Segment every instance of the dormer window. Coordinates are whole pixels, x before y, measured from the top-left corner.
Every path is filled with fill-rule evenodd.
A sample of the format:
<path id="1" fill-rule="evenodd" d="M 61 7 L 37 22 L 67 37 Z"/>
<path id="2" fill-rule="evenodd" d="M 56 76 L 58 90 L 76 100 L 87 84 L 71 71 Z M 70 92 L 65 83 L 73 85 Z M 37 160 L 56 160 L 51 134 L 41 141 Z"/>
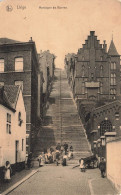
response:
<path id="1" fill-rule="evenodd" d="M 23 81 L 15 81 L 15 85 L 18 86 L 20 86 L 23 93 Z"/>
<path id="2" fill-rule="evenodd" d="M 16 57 L 15 60 L 15 71 L 23 71 L 23 57 Z"/>

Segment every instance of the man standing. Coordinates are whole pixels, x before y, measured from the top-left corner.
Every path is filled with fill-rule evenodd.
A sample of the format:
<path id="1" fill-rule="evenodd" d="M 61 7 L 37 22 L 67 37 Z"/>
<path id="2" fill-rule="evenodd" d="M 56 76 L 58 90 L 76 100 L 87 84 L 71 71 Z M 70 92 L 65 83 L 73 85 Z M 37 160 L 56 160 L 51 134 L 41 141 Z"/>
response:
<path id="1" fill-rule="evenodd" d="M 68 146 L 68 145 L 65 141 L 64 146 L 65 154 L 67 154 Z"/>
<path id="2" fill-rule="evenodd" d="M 106 162 L 103 156 L 99 165 L 99 168 L 101 172 L 101 176 L 104 178 L 105 177 L 106 167 Z"/>

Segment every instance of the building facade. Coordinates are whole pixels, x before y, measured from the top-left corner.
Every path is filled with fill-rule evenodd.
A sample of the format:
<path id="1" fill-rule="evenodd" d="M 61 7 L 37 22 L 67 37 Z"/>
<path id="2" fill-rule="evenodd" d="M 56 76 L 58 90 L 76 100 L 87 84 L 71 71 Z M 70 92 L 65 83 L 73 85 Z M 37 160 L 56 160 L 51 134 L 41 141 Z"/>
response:
<path id="1" fill-rule="evenodd" d="M 48 49 L 47 51 L 43 51 L 43 53 L 41 50 L 40 54 L 38 54 L 39 63 L 40 65 L 40 69 L 43 73 L 43 77 L 44 81 L 43 86 L 43 99 L 45 100 L 43 100 L 45 103 L 46 104 L 48 96 L 49 96 L 52 86 L 52 82 L 54 78 L 54 74 L 55 64 L 54 62 L 56 57 L 55 56 L 53 53 L 52 55 Z"/>
<path id="2" fill-rule="evenodd" d="M 1 120 L 0 131 L 0 176 L 2 180 L 3 173 L 2 170 L 5 165 L 6 161 L 9 161 L 12 167 L 13 173 L 17 170 L 19 171 L 25 167 L 26 147 L 26 115 L 23 97 L 22 92 L 19 86 L 5 85 L 7 86 L 0 87 L 0 116 Z"/>
<path id="3" fill-rule="evenodd" d="M 30 141 L 32 146 L 34 146 L 33 140 L 37 132 L 38 124 L 38 120 L 40 120 L 40 113 L 42 94 L 42 73 L 41 75 L 37 54 L 36 49 L 35 42 L 32 41 L 32 39 L 28 42 L 18 42 L 13 40 L 1 38 L 0 41 L 0 84 L 3 85 L 20 85 L 22 90 L 24 101 L 26 112 L 26 122 L 27 150 L 27 154 L 31 149 L 32 151 L 32 147 L 30 149 Z"/>
<path id="4" fill-rule="evenodd" d="M 117 51 L 113 41 L 112 39 L 108 52 L 107 49 L 107 45 L 105 40 L 103 44 L 100 44 L 100 42 L 97 38 L 94 31 L 90 31 L 90 34 L 85 42 L 82 47 L 78 51 L 76 56 L 75 57 L 75 62 L 73 62 L 73 55 L 68 61 L 67 57 L 65 58 L 66 66 L 67 68 L 70 63 L 71 63 L 70 67 L 73 66 L 73 70 L 74 80 L 72 90 L 73 88 L 73 93 L 75 98 L 78 98 L 82 100 L 86 100 L 90 101 L 91 100 L 98 101 L 103 100 L 103 101 L 111 99 L 117 99 L 120 95 L 120 56 Z M 72 74 L 70 69 L 68 74 Z"/>
<path id="5" fill-rule="evenodd" d="M 100 161 L 101 156 L 106 157 L 106 142 L 114 137 L 117 138 L 121 136 L 121 124 L 120 120 L 121 116 L 120 87 L 120 56 L 117 51 L 114 42 L 112 38 L 108 51 L 107 50 L 107 45 L 105 40 L 102 45 L 97 38 L 94 31 L 90 31 L 90 34 L 85 42 L 82 46 L 82 48 L 78 49 L 77 54 L 69 54 L 65 56 L 65 67 L 67 74 L 68 81 L 73 93 L 73 95 L 77 104 L 77 108 L 87 134 L 87 137 L 90 141 L 93 153 L 96 154 Z"/>

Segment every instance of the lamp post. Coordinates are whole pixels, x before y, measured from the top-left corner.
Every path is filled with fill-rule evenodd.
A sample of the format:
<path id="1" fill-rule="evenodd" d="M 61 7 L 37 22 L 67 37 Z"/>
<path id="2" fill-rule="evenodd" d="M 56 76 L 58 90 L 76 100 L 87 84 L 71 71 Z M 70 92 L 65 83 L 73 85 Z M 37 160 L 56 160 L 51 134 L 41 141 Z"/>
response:
<path id="1" fill-rule="evenodd" d="M 100 152 L 101 148 L 100 150 L 101 143 L 101 139 L 98 139 L 97 141 L 98 153 L 98 157 L 102 156 L 101 155 Z"/>
<path id="2" fill-rule="evenodd" d="M 106 148 L 105 144 L 106 146 L 106 141 L 105 136 L 102 136 L 100 137 L 101 141 L 101 156 L 104 157 L 105 157 L 106 153 Z"/>
<path id="3" fill-rule="evenodd" d="M 93 143 L 94 155 L 96 155 L 97 151 L 96 152 L 97 146 L 97 141 L 93 141 Z"/>

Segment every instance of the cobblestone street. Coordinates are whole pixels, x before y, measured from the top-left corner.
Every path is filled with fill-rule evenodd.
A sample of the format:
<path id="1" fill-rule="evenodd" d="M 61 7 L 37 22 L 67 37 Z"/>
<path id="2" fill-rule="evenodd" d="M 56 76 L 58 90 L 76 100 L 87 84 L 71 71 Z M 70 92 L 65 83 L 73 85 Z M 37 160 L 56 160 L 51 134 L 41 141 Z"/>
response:
<path id="1" fill-rule="evenodd" d="M 66 167 L 51 165 L 53 166 L 45 166 L 41 168 L 39 168 L 38 172 L 19 186 L 15 190 L 10 193 L 10 195 L 22 194 L 29 195 L 27 194 L 36 195 L 62 195 L 60 194 L 67 195 L 115 195 L 116 193 L 109 182 L 106 178 L 101 178 L 100 174 L 99 169 L 92 169 L 88 170 L 84 173 L 80 171 L 79 167 L 72 169 L 71 165 Z"/>

